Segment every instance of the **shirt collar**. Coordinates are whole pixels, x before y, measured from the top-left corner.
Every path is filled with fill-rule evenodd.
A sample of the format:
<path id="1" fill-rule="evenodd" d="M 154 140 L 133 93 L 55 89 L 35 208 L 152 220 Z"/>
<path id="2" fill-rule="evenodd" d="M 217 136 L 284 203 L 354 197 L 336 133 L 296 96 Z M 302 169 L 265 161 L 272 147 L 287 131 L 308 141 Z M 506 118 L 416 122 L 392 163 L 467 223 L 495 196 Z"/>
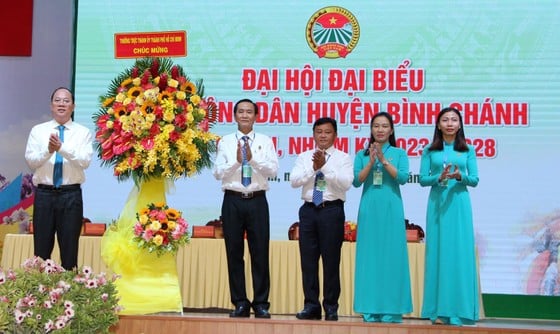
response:
<path id="1" fill-rule="evenodd" d="M 255 134 L 254 130 L 246 134 L 242 133 L 241 131 L 237 130 L 236 134 L 236 138 L 239 140 L 244 136 L 250 137 L 249 138 L 249 140 L 254 140 L 255 136 Z"/>
<path id="2" fill-rule="evenodd" d="M 72 122 L 71 118 L 70 120 L 63 124 L 62 125 L 67 129 L 71 127 L 73 122 Z M 60 124 L 53 119 L 49 122 L 51 122 L 53 128 L 57 128 Z"/>

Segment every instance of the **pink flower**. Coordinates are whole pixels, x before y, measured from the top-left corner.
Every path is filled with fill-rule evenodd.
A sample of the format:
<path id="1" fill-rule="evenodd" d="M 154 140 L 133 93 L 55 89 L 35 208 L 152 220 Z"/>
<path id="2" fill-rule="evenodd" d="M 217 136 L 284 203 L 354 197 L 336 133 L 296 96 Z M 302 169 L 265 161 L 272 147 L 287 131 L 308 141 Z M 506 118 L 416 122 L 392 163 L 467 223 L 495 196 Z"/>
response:
<path id="1" fill-rule="evenodd" d="M 62 318 L 59 317 L 56 321 L 54 325 L 55 329 L 61 329 L 65 327 L 66 325 L 66 319 Z"/>
<path id="2" fill-rule="evenodd" d="M 44 328 L 47 333 L 55 329 L 54 321 L 50 320 L 46 323 L 45 324 Z"/>
<path id="3" fill-rule="evenodd" d="M 149 229 L 145 231 L 143 237 L 144 240 L 149 242 L 153 237 L 154 233 L 151 229 Z"/>
<path id="4" fill-rule="evenodd" d="M 64 310 L 64 314 L 70 318 L 73 318 L 75 314 L 75 312 L 73 308 L 67 308 Z"/>
<path id="5" fill-rule="evenodd" d="M 91 289 L 92 288 L 97 288 L 97 281 L 94 279 L 88 279 L 86 283 L 86 287 Z"/>
<path id="6" fill-rule="evenodd" d="M 17 324 L 21 324 L 25 319 L 25 313 L 21 311 L 18 309 L 17 308 L 14 312 L 14 314 L 15 320 Z"/>
<path id="7" fill-rule="evenodd" d="M 82 273 L 86 275 L 86 276 L 90 276 L 91 275 L 93 271 L 91 267 L 87 266 L 83 266 L 82 271 Z"/>
<path id="8" fill-rule="evenodd" d="M 149 137 L 147 138 L 143 138 L 141 142 L 143 148 L 147 150 L 149 150 L 153 149 L 154 145 L 154 141 L 153 138 Z"/>
<path id="9" fill-rule="evenodd" d="M 136 222 L 134 226 L 134 234 L 137 236 L 141 236 L 144 230 L 141 223 L 140 222 Z"/>
<path id="10" fill-rule="evenodd" d="M 204 118 L 198 125 L 199 129 L 205 132 L 208 132 L 209 130 L 209 123 L 207 118 Z"/>

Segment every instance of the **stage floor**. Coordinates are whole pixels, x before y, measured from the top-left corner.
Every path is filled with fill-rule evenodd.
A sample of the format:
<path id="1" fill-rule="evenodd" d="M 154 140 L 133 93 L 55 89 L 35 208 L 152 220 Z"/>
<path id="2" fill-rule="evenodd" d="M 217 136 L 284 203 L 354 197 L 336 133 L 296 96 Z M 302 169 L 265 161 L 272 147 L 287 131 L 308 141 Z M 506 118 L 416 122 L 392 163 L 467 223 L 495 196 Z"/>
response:
<path id="1" fill-rule="evenodd" d="M 161 313 L 139 316 L 121 316 L 121 322 L 137 321 L 145 317 L 162 322 L 173 319 L 172 322 L 191 322 L 196 321 L 220 323 L 227 328 L 233 324 L 252 323 L 257 326 L 264 326 L 268 324 L 274 326 L 282 325 L 289 326 L 298 326 L 302 325 L 317 326 L 317 333 L 325 332 L 318 327 L 331 326 L 352 329 L 348 332 L 384 332 L 415 333 L 446 333 L 450 331 L 456 333 L 560 333 L 560 320 L 518 319 L 486 318 L 478 322 L 473 326 L 465 326 L 461 327 L 440 325 L 432 325 L 429 320 L 413 318 L 405 318 L 401 324 L 364 323 L 360 316 L 340 316 L 338 322 L 303 320 L 296 319 L 294 314 L 273 314 L 271 319 L 257 319 L 253 317 L 240 319 L 229 318 L 229 311 L 221 309 L 206 309 L 204 310 L 186 310 L 182 313 Z M 333 331 L 327 329 L 327 333 Z"/>
<path id="2" fill-rule="evenodd" d="M 514 329 L 543 330 L 552 330 L 560 333 L 560 320 L 521 319 L 486 318 L 479 321 L 473 326 L 463 326 L 466 327 L 491 328 Z M 168 315 L 184 317 L 188 318 L 193 317 L 224 318 L 230 319 L 229 317 L 229 313 L 212 313 L 190 312 L 184 312 L 183 315 L 173 314 L 168 314 Z M 404 318 L 402 325 L 427 325 L 439 327 L 439 325 L 431 325 L 430 321 L 425 319 L 409 318 Z M 362 317 L 357 316 L 340 316 L 338 322 L 363 323 Z M 294 315 L 279 315 L 273 314 L 271 318 L 276 320 L 299 321 Z"/>

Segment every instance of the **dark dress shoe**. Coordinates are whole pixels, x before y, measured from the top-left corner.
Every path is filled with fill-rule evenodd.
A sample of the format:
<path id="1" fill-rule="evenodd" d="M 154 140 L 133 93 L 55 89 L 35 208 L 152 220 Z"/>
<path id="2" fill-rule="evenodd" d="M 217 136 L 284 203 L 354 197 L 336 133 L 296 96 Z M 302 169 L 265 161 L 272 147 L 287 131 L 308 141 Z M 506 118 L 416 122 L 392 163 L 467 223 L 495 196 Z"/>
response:
<path id="1" fill-rule="evenodd" d="M 328 321 L 337 321 L 338 319 L 338 317 L 337 312 L 329 312 L 325 314 L 325 320 Z"/>
<path id="2" fill-rule="evenodd" d="M 235 310 L 234 310 L 230 313 L 230 317 L 249 317 L 250 315 L 250 306 L 246 305 L 238 305 L 240 306 L 236 306 Z"/>
<path id="3" fill-rule="evenodd" d="M 296 318 L 302 320 L 320 320 L 321 318 L 321 311 L 319 310 L 315 310 L 307 308 L 304 308 L 303 310 L 296 314 Z"/>
<path id="4" fill-rule="evenodd" d="M 267 308 L 263 306 L 255 306 L 254 305 L 253 310 L 254 308 L 255 318 L 263 318 L 267 319 L 272 317 L 271 316 Z"/>

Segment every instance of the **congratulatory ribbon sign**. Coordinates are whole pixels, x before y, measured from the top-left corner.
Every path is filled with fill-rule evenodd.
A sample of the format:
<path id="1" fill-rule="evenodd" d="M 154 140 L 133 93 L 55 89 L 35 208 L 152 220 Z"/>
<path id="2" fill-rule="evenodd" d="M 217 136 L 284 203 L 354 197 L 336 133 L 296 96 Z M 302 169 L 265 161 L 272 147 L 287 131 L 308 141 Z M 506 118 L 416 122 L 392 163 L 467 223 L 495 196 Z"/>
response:
<path id="1" fill-rule="evenodd" d="M 115 58 L 119 59 L 130 58 L 157 57 L 187 57 L 187 40 L 186 31 L 166 31 L 164 32 L 146 32 L 124 33 L 115 33 L 114 38 L 114 46 Z"/>

